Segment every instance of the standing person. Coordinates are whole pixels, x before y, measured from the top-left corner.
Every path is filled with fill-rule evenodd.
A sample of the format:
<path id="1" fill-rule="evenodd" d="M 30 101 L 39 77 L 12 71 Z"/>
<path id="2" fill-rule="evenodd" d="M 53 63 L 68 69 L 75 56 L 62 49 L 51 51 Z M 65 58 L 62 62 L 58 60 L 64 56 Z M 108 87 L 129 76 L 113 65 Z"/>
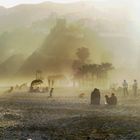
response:
<path id="1" fill-rule="evenodd" d="M 91 94 L 91 104 L 96 105 L 100 105 L 100 93 L 99 89 L 95 88 L 93 92 Z"/>
<path id="2" fill-rule="evenodd" d="M 51 88 L 50 93 L 50 97 L 52 97 L 52 95 L 54 88 Z"/>
<path id="3" fill-rule="evenodd" d="M 49 79 L 48 78 L 48 83 L 50 89 L 51 84 L 51 80 Z"/>
<path id="4" fill-rule="evenodd" d="M 128 96 L 128 84 L 126 80 L 124 80 L 123 85 L 123 92 L 124 96 Z"/>
<path id="5" fill-rule="evenodd" d="M 137 80 L 134 80 L 133 87 L 133 92 L 134 96 L 137 96 L 137 91 L 138 87 Z"/>

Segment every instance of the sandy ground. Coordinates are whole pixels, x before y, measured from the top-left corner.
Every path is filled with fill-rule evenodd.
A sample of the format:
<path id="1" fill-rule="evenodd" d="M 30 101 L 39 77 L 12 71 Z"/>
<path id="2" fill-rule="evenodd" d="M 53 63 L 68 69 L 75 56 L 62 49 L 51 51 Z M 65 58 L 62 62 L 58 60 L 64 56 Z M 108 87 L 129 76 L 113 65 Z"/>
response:
<path id="1" fill-rule="evenodd" d="M 73 96 L 69 96 L 58 94 L 54 94 L 54 98 L 48 98 L 48 94 L 34 93 L 27 93 L 23 92 L 11 93 L 0 94 L 0 140 L 26 140 L 30 139 L 35 140 L 87 140 L 89 136 L 89 140 L 140 140 L 140 97 L 135 98 L 131 96 L 127 98 L 118 97 L 119 103 L 116 107 L 112 106 L 108 106 L 104 105 L 104 94 L 102 100 L 102 106 L 93 106 L 89 105 L 90 101 L 89 94 L 83 99 L 78 98 L 78 95 L 81 91 L 78 93 Z"/>

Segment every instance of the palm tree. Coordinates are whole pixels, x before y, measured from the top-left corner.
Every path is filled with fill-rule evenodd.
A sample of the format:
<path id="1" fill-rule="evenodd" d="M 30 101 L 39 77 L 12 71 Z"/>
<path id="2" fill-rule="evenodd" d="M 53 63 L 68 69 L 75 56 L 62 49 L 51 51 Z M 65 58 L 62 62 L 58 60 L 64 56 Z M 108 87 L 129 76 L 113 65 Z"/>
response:
<path id="1" fill-rule="evenodd" d="M 108 73 L 109 71 L 114 69 L 114 68 L 111 63 L 102 63 L 100 66 L 100 72 L 101 70 L 100 77 L 100 83 L 102 86 L 108 83 Z"/>
<path id="2" fill-rule="evenodd" d="M 100 64 L 85 64 L 78 68 L 77 72 L 76 72 L 74 77 L 77 79 L 78 79 L 79 83 L 79 85 L 81 85 L 85 87 L 86 85 L 86 87 L 91 85 L 94 86 L 92 85 L 96 86 L 98 84 L 104 83 L 105 80 L 107 80 L 108 74 L 109 71 L 113 69 L 114 69 L 114 68 L 111 63 L 104 63 Z"/>
<path id="3" fill-rule="evenodd" d="M 114 69 L 114 68 L 111 63 L 102 63 L 101 65 L 102 69 L 102 73 L 104 78 L 107 78 L 108 74 L 109 71 Z"/>

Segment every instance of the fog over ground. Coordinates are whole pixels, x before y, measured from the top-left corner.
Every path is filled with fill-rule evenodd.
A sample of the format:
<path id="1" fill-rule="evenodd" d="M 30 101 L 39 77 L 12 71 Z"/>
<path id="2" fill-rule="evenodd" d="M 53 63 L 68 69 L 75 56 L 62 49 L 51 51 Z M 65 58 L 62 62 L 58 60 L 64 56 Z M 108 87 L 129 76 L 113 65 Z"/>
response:
<path id="1" fill-rule="evenodd" d="M 0 27 L 0 74 L 2 79 L 20 79 L 24 77 L 23 81 L 27 78 L 33 78 L 36 70 L 38 69 L 42 70 L 45 76 L 56 73 L 63 73 L 67 75 L 71 75 L 71 69 L 73 61 L 77 57 L 75 55 L 77 48 L 84 47 L 88 48 L 90 52 L 90 58 L 89 56 L 90 63 L 98 63 L 107 62 L 112 63 L 115 68 L 110 74 L 111 81 L 119 82 L 123 79 L 131 80 L 136 78 L 140 79 L 139 75 L 140 47 L 140 43 L 139 39 L 140 35 L 139 22 L 140 24 L 139 11 L 140 4 L 138 0 L 130 1 L 132 0 L 92 0 L 87 1 L 83 1 L 67 4 L 46 2 L 41 4 L 31 5 L 33 4 L 25 5 L 21 5 L 7 9 L 0 6 L 0 18 L 1 22 Z M 16 61 L 20 58 L 20 62 Z"/>
<path id="2" fill-rule="evenodd" d="M 89 140 L 93 139 L 104 140 L 140 140 L 140 92 L 139 85 L 140 77 L 139 73 L 140 69 L 139 62 L 140 64 L 140 20 L 139 16 L 140 10 L 140 0 L 84 0 L 72 3 L 56 3 L 48 2 L 37 4 L 24 4 L 9 8 L 0 7 L 0 126 L 0 139 L 7 140 L 15 139 L 26 140 L 62 140 L 66 139 L 73 140 Z M 125 78 L 129 84 L 127 90 L 127 83 L 121 84 Z M 134 84 L 134 79 L 138 80 L 138 87 L 136 80 Z M 93 92 L 94 88 L 99 88 L 97 89 Z"/>

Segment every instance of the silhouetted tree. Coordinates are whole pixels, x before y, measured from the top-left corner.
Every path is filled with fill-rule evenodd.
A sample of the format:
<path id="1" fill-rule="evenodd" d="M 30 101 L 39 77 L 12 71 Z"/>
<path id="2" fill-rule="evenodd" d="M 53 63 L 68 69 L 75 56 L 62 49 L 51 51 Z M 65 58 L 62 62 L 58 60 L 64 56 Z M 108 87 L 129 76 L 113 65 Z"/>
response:
<path id="1" fill-rule="evenodd" d="M 83 82 L 82 83 L 87 86 L 87 85 L 91 85 L 92 82 L 92 85 L 95 84 L 103 83 L 106 79 L 107 81 L 108 76 L 108 72 L 113 69 L 114 69 L 114 68 L 111 63 L 103 63 L 101 64 L 86 64 L 80 67 L 78 72 L 77 75 L 79 75 L 79 78 L 82 79 Z M 87 84 L 88 83 L 90 84 Z"/>
<path id="2" fill-rule="evenodd" d="M 74 83 L 76 79 L 77 80 L 79 81 L 79 83 L 83 83 L 84 85 L 84 79 L 86 79 L 87 74 L 88 70 L 86 66 L 85 66 L 90 54 L 88 48 L 82 47 L 80 48 L 78 48 L 76 54 L 76 55 L 78 59 L 73 61 L 72 67 L 74 75 Z"/>
<path id="3" fill-rule="evenodd" d="M 74 74 L 74 80 L 77 80 L 81 86 L 82 83 L 82 86 L 87 86 L 85 87 L 92 85 L 92 86 L 96 84 L 103 83 L 106 79 L 107 81 L 108 76 L 108 72 L 113 69 L 113 67 L 111 63 L 92 64 L 88 64 L 88 59 L 90 54 L 88 48 L 83 47 L 79 48 L 78 47 L 76 54 L 78 58 L 78 59 L 73 61 L 73 65 L 72 66 Z"/>
<path id="4" fill-rule="evenodd" d="M 80 49 L 79 47 L 76 53 L 76 54 L 78 58 L 81 62 L 86 63 L 86 61 L 89 57 L 90 53 L 89 54 L 89 49 L 84 47 L 81 47 Z"/>

